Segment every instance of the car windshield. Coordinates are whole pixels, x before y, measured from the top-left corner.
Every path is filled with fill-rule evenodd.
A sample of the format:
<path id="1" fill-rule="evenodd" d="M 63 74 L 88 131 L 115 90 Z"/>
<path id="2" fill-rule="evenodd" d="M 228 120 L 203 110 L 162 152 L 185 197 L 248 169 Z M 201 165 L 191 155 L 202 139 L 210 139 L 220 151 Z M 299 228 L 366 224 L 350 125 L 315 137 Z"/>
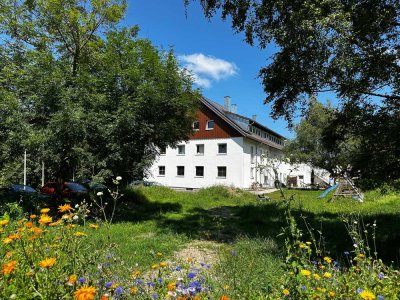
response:
<path id="1" fill-rule="evenodd" d="M 86 188 L 83 186 L 77 183 L 65 183 L 65 186 L 69 188 L 70 190 L 75 191 L 86 191 Z"/>
<path id="2" fill-rule="evenodd" d="M 11 185 L 12 189 L 16 192 L 36 192 L 36 190 L 31 187 L 23 185 Z"/>

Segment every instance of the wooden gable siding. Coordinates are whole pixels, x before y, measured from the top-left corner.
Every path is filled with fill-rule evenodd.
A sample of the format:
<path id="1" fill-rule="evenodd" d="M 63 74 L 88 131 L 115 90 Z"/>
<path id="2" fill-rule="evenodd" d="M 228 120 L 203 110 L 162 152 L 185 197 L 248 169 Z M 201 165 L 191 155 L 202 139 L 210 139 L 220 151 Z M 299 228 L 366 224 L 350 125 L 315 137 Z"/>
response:
<path id="1" fill-rule="evenodd" d="M 201 108 L 198 112 L 197 116 L 197 120 L 200 124 L 199 123 L 200 129 L 194 133 L 189 139 L 212 139 L 223 138 L 238 137 L 242 135 L 229 125 L 221 118 L 203 104 L 201 104 Z M 213 130 L 206 130 L 206 125 L 208 120 L 213 120 L 215 125 Z"/>

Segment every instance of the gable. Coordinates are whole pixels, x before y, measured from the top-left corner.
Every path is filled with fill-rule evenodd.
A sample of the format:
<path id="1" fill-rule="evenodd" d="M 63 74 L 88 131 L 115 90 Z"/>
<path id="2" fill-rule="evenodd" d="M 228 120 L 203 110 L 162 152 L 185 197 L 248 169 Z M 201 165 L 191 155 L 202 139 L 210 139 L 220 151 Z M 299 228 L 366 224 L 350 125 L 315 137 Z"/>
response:
<path id="1" fill-rule="evenodd" d="M 202 103 L 201 102 L 201 107 L 197 114 L 197 121 L 199 121 L 199 130 L 195 131 L 193 135 L 189 139 L 212 139 L 223 138 L 238 137 L 242 136 L 241 134 L 224 120 L 211 110 Z M 214 130 L 206 130 L 207 121 L 212 120 L 214 121 Z"/>

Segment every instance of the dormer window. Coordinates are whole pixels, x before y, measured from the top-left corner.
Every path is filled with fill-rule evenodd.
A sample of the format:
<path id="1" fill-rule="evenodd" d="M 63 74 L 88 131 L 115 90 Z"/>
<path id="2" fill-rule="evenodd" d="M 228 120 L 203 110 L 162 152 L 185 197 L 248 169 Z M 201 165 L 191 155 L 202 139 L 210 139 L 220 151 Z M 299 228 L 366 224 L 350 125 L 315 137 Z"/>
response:
<path id="1" fill-rule="evenodd" d="M 194 121 L 192 125 L 193 130 L 197 131 L 200 130 L 200 122 L 198 121 Z"/>
<path id="2" fill-rule="evenodd" d="M 208 120 L 206 124 L 206 130 L 213 130 L 215 125 L 214 122 L 214 120 Z"/>

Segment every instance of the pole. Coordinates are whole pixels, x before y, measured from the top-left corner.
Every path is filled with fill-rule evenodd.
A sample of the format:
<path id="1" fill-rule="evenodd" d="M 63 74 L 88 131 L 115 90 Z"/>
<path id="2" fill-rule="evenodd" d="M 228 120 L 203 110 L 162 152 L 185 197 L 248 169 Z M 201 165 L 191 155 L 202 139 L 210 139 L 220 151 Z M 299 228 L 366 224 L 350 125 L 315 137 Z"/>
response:
<path id="1" fill-rule="evenodd" d="M 25 149 L 24 156 L 24 185 L 25 187 L 27 182 L 26 171 L 26 159 L 27 153 L 26 155 L 26 151 Z"/>
<path id="2" fill-rule="evenodd" d="M 45 182 L 45 168 L 44 161 L 42 161 L 42 188 L 44 186 Z"/>

